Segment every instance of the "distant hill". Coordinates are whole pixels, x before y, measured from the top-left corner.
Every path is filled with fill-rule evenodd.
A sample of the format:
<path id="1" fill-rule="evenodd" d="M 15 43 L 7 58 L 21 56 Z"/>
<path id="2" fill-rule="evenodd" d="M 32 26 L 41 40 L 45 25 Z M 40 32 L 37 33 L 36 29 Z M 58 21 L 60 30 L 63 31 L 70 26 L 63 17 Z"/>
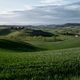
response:
<path id="1" fill-rule="evenodd" d="M 5 28 L 17 28 L 21 29 L 25 28 L 32 29 L 42 29 L 49 28 L 62 27 L 72 27 L 79 26 L 80 28 L 80 23 L 68 23 L 64 24 L 55 24 L 43 25 L 0 25 L 0 28 L 4 27 Z"/>
<path id="2" fill-rule="evenodd" d="M 80 23 L 68 23 L 60 25 L 55 25 L 55 27 L 80 27 Z"/>
<path id="3" fill-rule="evenodd" d="M 47 32 L 40 30 L 33 30 L 27 31 L 26 29 L 25 33 L 26 32 L 28 36 L 39 36 L 50 37 L 55 35 L 49 32 Z"/>
<path id="4" fill-rule="evenodd" d="M 8 34 L 12 32 L 10 29 L 0 29 L 0 36 L 8 35 Z"/>
<path id="5" fill-rule="evenodd" d="M 67 26 L 80 26 L 80 23 L 68 23 L 63 25 L 66 27 Z"/>
<path id="6" fill-rule="evenodd" d="M 23 35 L 26 37 L 27 36 L 37 36 L 50 37 L 55 35 L 53 34 L 52 33 L 41 30 L 29 29 L 25 28 L 27 29 L 19 29 L 21 28 L 17 29 L 13 29 L 7 28 L 9 29 L 0 29 L 0 36 L 16 36 L 14 37 L 18 36 L 16 37 L 20 36 L 24 36 Z"/>

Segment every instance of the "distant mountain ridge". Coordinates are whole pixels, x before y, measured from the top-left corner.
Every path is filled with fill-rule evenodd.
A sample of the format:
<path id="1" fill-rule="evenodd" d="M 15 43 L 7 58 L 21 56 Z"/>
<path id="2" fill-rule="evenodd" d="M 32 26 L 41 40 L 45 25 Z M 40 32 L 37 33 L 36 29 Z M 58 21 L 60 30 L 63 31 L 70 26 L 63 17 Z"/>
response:
<path id="1" fill-rule="evenodd" d="M 66 23 L 64 24 L 56 24 L 44 25 L 0 25 L 0 28 L 4 27 L 7 28 L 5 27 L 10 28 L 14 28 L 12 27 L 17 28 L 15 27 L 19 28 L 23 28 L 21 29 L 26 28 L 36 28 L 34 29 L 41 28 L 49 28 L 62 27 L 71 27 L 80 26 L 80 23 Z"/>
<path id="2" fill-rule="evenodd" d="M 71 27 L 80 26 L 80 23 L 68 23 L 61 25 L 57 25 L 59 28 L 59 26 L 64 27 Z"/>

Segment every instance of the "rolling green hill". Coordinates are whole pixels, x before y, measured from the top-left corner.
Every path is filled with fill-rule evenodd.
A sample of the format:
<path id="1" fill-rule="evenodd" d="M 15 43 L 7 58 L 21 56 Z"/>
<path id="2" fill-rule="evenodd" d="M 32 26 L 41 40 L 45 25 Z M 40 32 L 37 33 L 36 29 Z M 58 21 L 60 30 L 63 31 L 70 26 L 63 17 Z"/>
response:
<path id="1" fill-rule="evenodd" d="M 43 48 L 47 50 L 57 50 L 62 49 L 73 48 L 80 47 L 80 38 L 70 37 L 63 37 L 66 39 L 64 41 L 60 41 L 54 42 L 53 40 L 53 42 L 39 41 L 25 41 L 35 46 Z"/>
<path id="2" fill-rule="evenodd" d="M 16 29 L 12 29 L 0 31 L 0 80 L 80 80 L 80 36 L 76 37 L 73 35 L 65 35 L 61 34 L 61 32 L 65 32 L 67 30 L 63 28 L 50 29 L 42 30 L 24 29 L 20 29 L 18 31 L 16 27 Z M 73 33 L 75 32 L 79 33 L 80 29 L 76 29 L 78 28 L 72 30 L 72 27 L 71 30 L 68 27 L 67 31 L 71 31 L 72 34 Z"/>
<path id="3" fill-rule="evenodd" d="M 32 45 L 31 44 L 19 41 L 15 41 L 3 39 L 0 39 L 0 48 L 9 50 L 20 51 L 28 52 L 31 51 L 29 52 L 34 51 L 40 50 L 40 48 L 35 47 Z"/>
<path id="4" fill-rule="evenodd" d="M 0 36 L 4 36 L 7 35 L 12 32 L 10 29 L 0 29 Z"/>

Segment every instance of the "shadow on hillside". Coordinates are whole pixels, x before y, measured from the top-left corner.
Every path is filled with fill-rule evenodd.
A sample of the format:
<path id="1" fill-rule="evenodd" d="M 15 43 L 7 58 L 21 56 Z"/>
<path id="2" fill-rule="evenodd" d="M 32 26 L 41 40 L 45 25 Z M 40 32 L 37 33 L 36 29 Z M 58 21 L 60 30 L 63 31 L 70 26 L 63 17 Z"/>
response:
<path id="1" fill-rule="evenodd" d="M 0 39 L 0 48 L 5 49 L 17 51 L 24 52 L 34 52 L 43 50 L 43 49 L 36 47 L 28 43 L 27 43 L 20 41 L 16 42 L 18 41 L 7 40 L 3 39 Z"/>

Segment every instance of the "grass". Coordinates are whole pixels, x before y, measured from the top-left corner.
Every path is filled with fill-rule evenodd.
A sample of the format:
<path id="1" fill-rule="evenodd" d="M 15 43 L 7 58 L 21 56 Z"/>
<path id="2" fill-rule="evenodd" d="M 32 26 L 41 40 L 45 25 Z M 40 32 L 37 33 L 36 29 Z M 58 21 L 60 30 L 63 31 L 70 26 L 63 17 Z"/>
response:
<path id="1" fill-rule="evenodd" d="M 13 32 L 4 37 L 5 36 L 0 37 L 5 39 L 0 39 L 0 80 L 80 80 L 80 37 L 76 38 L 73 36 L 67 36 L 59 35 L 61 36 L 57 37 L 63 41 L 54 41 L 54 36 L 50 37 L 34 36 L 32 37 L 25 35 L 24 31 L 13 31 Z M 54 33 L 52 29 L 52 31 L 50 30 L 52 33 Z M 46 51 L 43 51 L 44 50 Z"/>
<path id="2" fill-rule="evenodd" d="M 25 52 L 33 52 L 31 51 L 35 52 L 33 51 L 39 51 L 41 49 L 39 48 L 38 48 L 28 43 L 23 42 L 19 41 L 15 41 L 3 39 L 0 39 L 0 48 L 10 50 L 20 51 Z"/>
<path id="3" fill-rule="evenodd" d="M 40 41 L 34 41 L 31 39 L 30 41 L 26 41 L 22 40 L 24 41 L 16 40 L 17 41 L 13 40 L 0 39 L 0 48 L 8 49 L 11 50 L 22 51 L 27 52 L 31 51 L 35 51 L 48 50 L 57 50 L 62 49 L 75 48 L 80 47 L 80 38 L 70 37 L 65 37 L 65 40 L 63 41 L 54 42 L 50 41 L 52 42 Z"/>
<path id="4" fill-rule="evenodd" d="M 80 74 L 80 48 L 71 48 L 73 49 L 68 49 L 53 51 L 49 51 L 33 52 L 14 52 L 2 49 L 0 49 L 0 80 L 16 80 L 14 79 L 19 80 L 65 80 L 67 77 L 68 79 L 69 80 L 69 78 L 71 78 L 75 76 L 79 76 Z"/>
<path id="5" fill-rule="evenodd" d="M 80 77 L 79 76 L 75 76 L 73 77 L 72 77 L 64 79 L 65 80 L 80 80 Z"/>
<path id="6" fill-rule="evenodd" d="M 55 50 L 62 49 L 73 48 L 80 47 L 80 38 L 70 37 L 64 37 L 67 39 L 63 41 L 53 42 L 39 41 L 25 41 L 35 46 L 46 49 L 47 50 Z"/>

